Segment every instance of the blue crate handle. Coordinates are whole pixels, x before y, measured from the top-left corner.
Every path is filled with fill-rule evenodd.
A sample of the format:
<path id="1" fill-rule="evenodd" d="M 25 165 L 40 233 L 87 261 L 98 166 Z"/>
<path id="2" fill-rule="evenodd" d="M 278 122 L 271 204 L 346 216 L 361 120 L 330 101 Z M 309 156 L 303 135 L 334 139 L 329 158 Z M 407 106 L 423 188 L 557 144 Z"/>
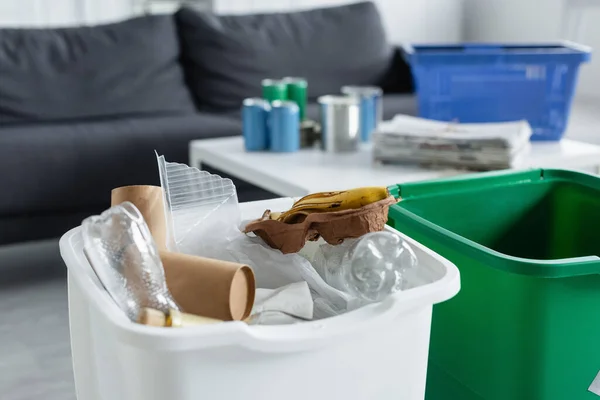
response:
<path id="1" fill-rule="evenodd" d="M 494 52 L 492 51 L 500 52 L 504 50 L 506 46 L 494 44 L 476 43 L 463 43 L 465 44 L 451 45 L 439 45 L 439 51 L 444 53 L 444 50 L 462 50 L 462 52 L 469 52 L 467 53 L 476 52 Z M 416 49 L 410 44 L 403 44 L 403 49 L 406 54 L 412 54 L 416 52 Z M 417 49 L 426 48 L 434 48 L 438 46 L 434 45 L 426 45 L 424 46 L 417 46 L 416 45 Z"/>
<path id="2" fill-rule="evenodd" d="M 494 56 L 506 54 L 506 50 L 514 49 L 519 50 L 519 54 L 513 53 L 514 56 L 519 57 L 526 55 L 540 57 L 544 57 L 540 59 L 547 62 L 550 55 L 563 62 L 565 55 L 577 55 L 577 63 L 589 62 L 591 57 L 591 49 L 590 47 L 567 41 L 553 43 L 537 44 L 524 43 L 519 44 L 483 43 L 462 43 L 447 45 L 449 44 L 433 44 L 417 45 L 405 44 L 402 46 L 405 59 L 409 60 L 418 53 L 425 55 L 431 60 L 438 56 L 447 56 L 451 54 L 456 57 L 464 57 L 473 54 L 478 54 L 487 53 L 486 55 Z M 546 53 L 540 53 L 539 50 L 544 50 Z"/>

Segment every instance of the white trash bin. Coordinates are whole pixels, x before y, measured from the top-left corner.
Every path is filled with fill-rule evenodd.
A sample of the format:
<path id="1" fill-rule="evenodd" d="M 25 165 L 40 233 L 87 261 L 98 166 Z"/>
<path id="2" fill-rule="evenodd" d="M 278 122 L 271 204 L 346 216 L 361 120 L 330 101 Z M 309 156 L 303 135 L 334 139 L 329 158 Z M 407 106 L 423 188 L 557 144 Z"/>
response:
<path id="1" fill-rule="evenodd" d="M 80 228 L 74 228 L 61 238 L 60 251 L 68 269 L 68 288 L 71 343 L 77 400 L 387 400 L 391 399 L 424 400 L 432 305 L 447 300 L 458 292 L 460 287 L 459 272 L 453 264 L 405 235 L 399 234 L 411 244 L 419 260 L 419 266 L 429 278 L 429 282 L 415 288 L 395 294 L 384 301 L 336 317 L 293 325 L 277 326 L 249 326 L 242 322 L 233 322 L 180 329 L 155 328 L 131 323 L 104 290 L 84 256 Z M 294 200 L 284 199 L 241 204 L 244 219 L 259 216 L 267 208 L 276 210 L 289 208 Z"/>

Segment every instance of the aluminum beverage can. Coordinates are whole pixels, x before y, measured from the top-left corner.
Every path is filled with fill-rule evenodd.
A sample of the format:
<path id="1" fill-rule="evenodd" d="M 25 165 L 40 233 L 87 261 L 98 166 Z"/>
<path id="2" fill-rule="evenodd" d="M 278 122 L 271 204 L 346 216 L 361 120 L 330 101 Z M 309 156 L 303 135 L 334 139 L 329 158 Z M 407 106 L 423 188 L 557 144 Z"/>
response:
<path id="1" fill-rule="evenodd" d="M 260 151 L 269 149 L 269 140 L 268 119 L 271 107 L 268 101 L 260 98 L 248 98 L 243 101 L 242 114 L 243 135 L 246 151 Z"/>
<path id="2" fill-rule="evenodd" d="M 296 102 L 299 108 L 299 113 L 300 119 L 302 122 L 305 118 L 305 114 L 307 101 L 307 88 L 308 84 L 306 79 L 298 77 L 286 77 L 282 79 L 287 84 L 287 98 L 288 100 Z"/>
<path id="3" fill-rule="evenodd" d="M 278 152 L 294 152 L 299 150 L 300 146 L 300 130 L 299 107 L 295 102 L 289 101 L 284 101 L 276 100 L 271 105 L 271 111 L 269 117 L 270 145 L 271 151 Z"/>
<path id="4" fill-rule="evenodd" d="M 264 79 L 261 84 L 262 88 L 262 96 L 266 101 L 272 102 L 276 100 L 287 100 L 287 84 L 282 80 L 268 79 Z"/>
<path id="5" fill-rule="evenodd" d="M 360 100 L 358 96 L 335 95 L 326 95 L 318 98 L 318 102 L 320 106 L 321 126 L 320 138 L 322 151 L 330 152 L 349 152 L 356 151 L 360 137 Z"/>
<path id="6" fill-rule="evenodd" d="M 341 88 L 342 94 L 359 97 L 360 101 L 360 137 L 362 142 L 368 142 L 372 133 L 377 129 L 382 120 L 383 107 L 382 100 L 382 89 L 374 86 L 345 86 Z"/>

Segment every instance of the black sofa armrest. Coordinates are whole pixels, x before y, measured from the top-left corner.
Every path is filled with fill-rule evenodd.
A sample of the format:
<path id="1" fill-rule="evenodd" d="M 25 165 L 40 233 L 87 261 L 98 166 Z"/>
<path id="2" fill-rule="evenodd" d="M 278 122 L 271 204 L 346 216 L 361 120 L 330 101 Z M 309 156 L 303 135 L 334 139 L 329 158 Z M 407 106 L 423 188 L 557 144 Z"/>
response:
<path id="1" fill-rule="evenodd" d="M 389 68 L 384 77 L 380 86 L 386 94 L 410 93 L 414 93 L 414 83 L 411 69 L 404 57 L 404 51 L 401 46 L 394 46 L 394 53 Z"/>

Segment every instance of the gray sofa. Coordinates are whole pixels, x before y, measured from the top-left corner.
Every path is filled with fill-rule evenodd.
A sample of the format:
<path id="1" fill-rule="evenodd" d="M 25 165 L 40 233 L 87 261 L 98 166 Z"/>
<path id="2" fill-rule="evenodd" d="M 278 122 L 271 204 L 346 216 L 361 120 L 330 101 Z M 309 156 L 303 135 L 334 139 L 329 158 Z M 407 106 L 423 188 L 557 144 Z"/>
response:
<path id="1" fill-rule="evenodd" d="M 154 149 L 171 161 L 187 163 L 189 140 L 239 135 L 241 131 L 239 108 L 242 98 L 260 95 L 260 80 L 266 77 L 305 76 L 309 83 L 308 118 L 318 119 L 318 110 L 313 100 L 319 95 L 338 91 L 342 84 L 370 84 L 384 87 L 384 116 L 415 112 L 410 72 L 399 50 L 386 41 L 378 11 L 372 3 L 358 3 L 353 5 L 294 13 L 219 17 L 184 8 L 174 15 L 146 16 L 110 25 L 55 29 L 0 29 L 0 189 L 0 244 L 56 237 L 80 223 L 83 218 L 108 208 L 111 188 L 132 184 L 159 184 Z M 274 195 L 236 180 L 240 201 L 268 198 Z"/>

